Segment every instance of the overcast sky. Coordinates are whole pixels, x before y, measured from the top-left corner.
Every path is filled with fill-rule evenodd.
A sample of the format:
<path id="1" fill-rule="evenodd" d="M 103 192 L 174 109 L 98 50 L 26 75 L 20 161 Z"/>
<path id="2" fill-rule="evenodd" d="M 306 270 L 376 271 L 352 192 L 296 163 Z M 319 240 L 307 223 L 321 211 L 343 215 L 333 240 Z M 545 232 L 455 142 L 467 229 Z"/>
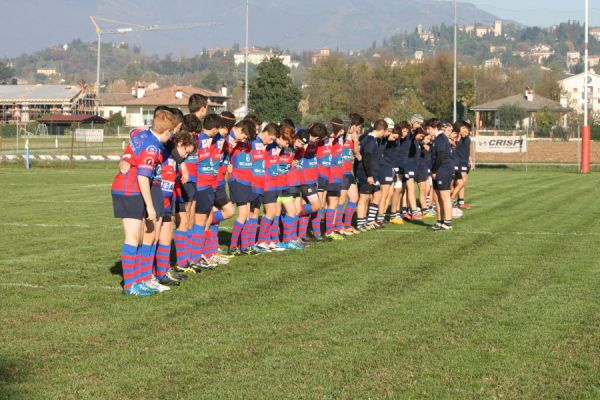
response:
<path id="1" fill-rule="evenodd" d="M 557 23 L 567 21 L 568 19 L 584 21 L 584 14 L 585 0 L 503 0 L 499 1 L 493 0 L 465 0 L 474 4 L 480 8 L 504 19 L 511 19 L 524 24 L 532 26 L 550 26 Z M 596 0 L 589 0 L 590 22 L 591 25 L 600 25 L 600 1 Z"/>

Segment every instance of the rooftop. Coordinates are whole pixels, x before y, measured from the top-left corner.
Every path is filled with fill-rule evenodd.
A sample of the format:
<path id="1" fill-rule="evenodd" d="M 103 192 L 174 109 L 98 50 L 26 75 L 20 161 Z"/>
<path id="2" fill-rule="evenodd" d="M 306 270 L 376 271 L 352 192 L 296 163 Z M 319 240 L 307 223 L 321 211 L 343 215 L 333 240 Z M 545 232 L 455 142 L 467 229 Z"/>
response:
<path id="1" fill-rule="evenodd" d="M 70 102 L 82 91 L 78 86 L 58 85 L 39 85 L 0 85 L 0 103 L 20 103 L 24 102 L 39 103 L 57 103 Z"/>
<path id="2" fill-rule="evenodd" d="M 570 109 L 563 107 L 557 102 L 539 95 L 535 94 L 532 101 L 528 101 L 523 94 L 519 94 L 510 96 L 472 107 L 472 111 L 495 111 L 501 106 L 506 104 L 517 105 L 529 112 L 535 112 L 546 107 L 553 111 L 564 112 L 570 111 Z"/>
<path id="3" fill-rule="evenodd" d="M 151 91 L 147 91 L 142 98 L 136 98 L 130 95 L 128 99 L 123 99 L 119 101 L 117 93 L 114 97 L 116 101 L 112 101 L 112 104 L 106 101 L 103 103 L 106 105 L 141 106 L 156 106 L 161 105 L 177 107 L 187 106 L 189 98 L 193 94 L 201 94 L 209 98 L 209 106 L 219 106 L 219 101 L 224 101 L 229 97 L 207 89 L 188 86 L 173 86 L 168 88 L 156 89 Z M 177 92 L 181 92 L 181 97 L 177 96 Z"/>

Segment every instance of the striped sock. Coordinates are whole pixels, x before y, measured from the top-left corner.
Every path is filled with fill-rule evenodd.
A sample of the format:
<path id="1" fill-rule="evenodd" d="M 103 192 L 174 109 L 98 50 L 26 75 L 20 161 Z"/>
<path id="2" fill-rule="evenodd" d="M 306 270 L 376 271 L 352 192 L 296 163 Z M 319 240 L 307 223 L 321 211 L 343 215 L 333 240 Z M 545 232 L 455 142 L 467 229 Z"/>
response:
<path id="1" fill-rule="evenodd" d="M 241 250 L 246 250 L 246 249 L 254 244 L 254 242 L 252 239 L 252 235 L 251 231 L 252 227 L 250 222 L 248 219 L 244 225 L 243 224 L 241 235 Z"/>
<path id="2" fill-rule="evenodd" d="M 152 271 L 153 255 L 151 255 L 152 245 L 142 244 L 139 249 L 139 253 L 140 258 L 139 269 L 136 278 L 136 283 L 140 283 L 146 281 L 152 277 Z"/>
<path id="3" fill-rule="evenodd" d="M 361 228 L 365 226 L 366 222 L 366 218 L 357 218 L 357 228 Z"/>
<path id="4" fill-rule="evenodd" d="M 141 244 L 137 247 L 136 251 L 136 255 L 134 267 L 134 283 L 139 283 L 138 278 L 141 273 L 142 255 L 141 248 Z"/>
<path id="5" fill-rule="evenodd" d="M 272 223 L 271 227 L 270 236 L 270 241 L 273 243 L 279 243 L 280 239 L 280 232 L 279 234 L 280 228 L 280 224 L 281 216 L 275 216 Z"/>
<path id="6" fill-rule="evenodd" d="M 372 203 L 370 203 L 368 207 L 367 223 L 370 224 L 374 223 L 375 222 L 378 210 L 378 206 L 376 204 Z"/>
<path id="7" fill-rule="evenodd" d="M 269 243 L 270 239 L 271 226 L 273 221 L 267 217 L 263 217 L 261 220 L 258 239 L 258 243 Z"/>
<path id="8" fill-rule="evenodd" d="M 301 215 L 303 215 L 310 216 L 312 213 L 312 208 L 310 204 L 304 204 L 302 210 Z"/>
<path id="9" fill-rule="evenodd" d="M 321 236 L 322 232 L 321 231 L 321 223 L 323 215 L 323 210 L 319 210 L 316 212 L 312 213 L 312 217 L 311 222 L 312 232 L 314 236 Z"/>
<path id="10" fill-rule="evenodd" d="M 232 250 L 238 247 L 238 244 L 240 236 L 244 227 L 244 224 L 236 220 L 233 226 L 230 244 L 230 250 Z"/>
<path id="11" fill-rule="evenodd" d="M 443 220 L 443 224 L 447 226 L 452 226 L 452 220 Z"/>
<path id="12" fill-rule="evenodd" d="M 258 219 L 254 218 L 250 218 L 248 221 L 250 224 L 250 239 L 252 243 L 254 246 L 257 242 L 257 232 L 259 227 L 258 223 Z"/>
<path id="13" fill-rule="evenodd" d="M 334 232 L 335 228 L 335 210 L 333 209 L 328 208 L 324 210 L 325 216 L 325 224 L 326 228 L 325 231 L 327 235 L 331 234 Z"/>
<path id="14" fill-rule="evenodd" d="M 174 237 L 177 259 L 177 266 L 181 267 L 185 266 L 187 262 L 186 258 L 187 254 L 187 232 L 182 231 L 178 230 L 175 230 Z"/>
<path id="15" fill-rule="evenodd" d="M 187 240 L 186 257 L 186 263 L 192 263 L 192 237 L 193 229 L 194 228 L 190 229 L 186 232 L 187 236 Z"/>
<path id="16" fill-rule="evenodd" d="M 288 243 L 292 240 L 293 224 L 293 219 L 294 218 L 290 217 L 286 214 L 281 217 L 282 221 L 283 229 L 283 241 L 284 243 Z"/>
<path id="17" fill-rule="evenodd" d="M 199 262 L 203 253 L 205 232 L 205 227 L 195 224 L 192 230 L 191 259 L 193 263 Z"/>
<path id="18" fill-rule="evenodd" d="M 151 270 L 154 275 L 156 271 L 156 257 L 157 243 L 154 244 L 152 244 L 151 249 L 150 255 L 151 257 Z"/>
<path id="19" fill-rule="evenodd" d="M 336 210 L 334 222 L 336 232 L 337 231 L 339 231 L 343 229 L 343 225 L 344 207 L 343 205 L 339 205 Z"/>
<path id="20" fill-rule="evenodd" d="M 348 202 L 346 205 L 345 209 L 344 218 L 344 227 L 347 228 L 351 228 L 352 226 L 352 220 L 354 213 L 356 209 L 357 203 L 352 202 Z"/>
<path id="21" fill-rule="evenodd" d="M 291 219 L 291 226 L 292 224 L 291 231 L 291 240 L 297 240 L 299 237 L 298 232 L 299 218 L 300 217 L 296 216 L 292 218 Z"/>
<path id="22" fill-rule="evenodd" d="M 377 217 L 377 222 L 381 224 L 385 221 L 385 214 L 378 214 Z"/>
<path id="23" fill-rule="evenodd" d="M 213 213 L 212 225 L 213 224 L 218 224 L 224 220 L 223 212 L 220 210 L 219 210 Z"/>
<path id="24" fill-rule="evenodd" d="M 160 279 L 166 275 L 170 268 L 170 246 L 168 245 L 159 244 L 157 247 L 156 260 L 157 265 L 156 268 L 156 277 Z"/>
<path id="25" fill-rule="evenodd" d="M 205 257 L 209 258 L 215 255 L 219 247 L 218 242 L 218 233 L 219 227 L 215 224 L 211 224 L 209 230 L 205 232 L 205 237 L 207 238 L 205 244 Z"/>
<path id="26" fill-rule="evenodd" d="M 307 215 L 303 215 L 299 217 L 298 237 L 303 238 L 307 237 L 307 233 L 309 222 L 309 216 Z"/>
<path id="27" fill-rule="evenodd" d="M 132 245 L 127 244 L 123 244 L 121 252 L 121 262 L 123 274 L 123 289 L 129 289 L 135 282 L 135 265 L 136 261 L 137 247 Z"/>

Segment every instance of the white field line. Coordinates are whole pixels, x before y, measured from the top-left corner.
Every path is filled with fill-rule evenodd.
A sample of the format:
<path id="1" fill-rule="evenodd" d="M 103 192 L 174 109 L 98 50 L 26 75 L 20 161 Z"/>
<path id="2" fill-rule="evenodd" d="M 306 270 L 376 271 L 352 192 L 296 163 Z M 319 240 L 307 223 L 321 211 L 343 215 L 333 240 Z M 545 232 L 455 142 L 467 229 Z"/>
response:
<path id="1" fill-rule="evenodd" d="M 57 285 L 47 286 L 35 284 L 25 283 L 20 283 L 16 282 L 8 283 L 0 282 L 0 286 L 5 287 L 12 287 L 34 289 L 70 289 L 93 290 L 121 290 L 121 287 L 105 286 L 100 286 L 78 285 Z"/>
<path id="2" fill-rule="evenodd" d="M 454 229 L 450 234 L 455 235 L 455 234 L 470 235 L 503 235 L 526 236 L 579 236 L 583 237 L 588 236 L 600 236 L 600 233 L 588 232 L 590 233 L 572 232 L 555 232 L 533 231 L 529 232 L 525 231 L 500 231 L 496 232 L 488 231 L 462 231 L 458 229 Z M 423 231 L 420 230 L 384 230 L 379 233 L 413 234 Z"/>
<path id="3" fill-rule="evenodd" d="M 73 200 L 51 199 L 28 199 L 34 203 L 42 203 L 57 204 L 55 203 L 64 204 L 107 204 L 111 202 L 111 199 L 101 200 Z"/>
<path id="4" fill-rule="evenodd" d="M 78 224 L 38 224 L 16 223 L 0 223 L 0 226 L 17 227 L 28 227 L 51 228 L 70 228 L 93 229 L 97 228 L 114 229 L 122 229 L 122 225 L 100 225 Z"/>

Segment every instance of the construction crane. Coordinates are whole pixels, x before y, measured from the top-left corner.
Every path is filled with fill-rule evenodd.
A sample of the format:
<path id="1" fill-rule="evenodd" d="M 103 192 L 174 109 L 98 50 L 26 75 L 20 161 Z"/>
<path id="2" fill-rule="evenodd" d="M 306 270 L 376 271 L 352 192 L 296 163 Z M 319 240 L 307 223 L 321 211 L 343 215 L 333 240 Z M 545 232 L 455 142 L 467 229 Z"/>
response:
<path id="1" fill-rule="evenodd" d="M 189 29 L 222 25 L 222 23 L 216 22 L 205 22 L 185 23 L 166 25 L 152 24 L 154 25 L 143 25 L 114 20 L 101 17 L 90 16 L 90 19 L 95 28 L 97 36 L 97 74 L 95 88 L 96 101 L 98 105 L 99 98 L 100 80 L 101 41 L 102 35 L 121 34 L 125 34 L 135 32 L 143 32 L 161 30 L 170 30 Z M 101 21 L 126 25 L 125 27 L 120 28 L 103 30 L 97 22 Z"/>

